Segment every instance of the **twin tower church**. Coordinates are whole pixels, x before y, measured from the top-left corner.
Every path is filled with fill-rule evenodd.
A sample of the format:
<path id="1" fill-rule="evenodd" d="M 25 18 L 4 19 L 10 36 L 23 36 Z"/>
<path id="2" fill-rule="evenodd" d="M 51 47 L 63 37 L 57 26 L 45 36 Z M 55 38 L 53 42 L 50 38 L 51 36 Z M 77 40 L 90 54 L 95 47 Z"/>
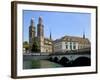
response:
<path id="1" fill-rule="evenodd" d="M 52 42 L 51 35 L 50 33 L 50 38 L 45 38 L 44 35 L 44 27 L 42 17 L 40 16 L 38 20 L 37 29 L 37 37 L 36 34 L 36 28 L 34 23 L 34 19 L 32 18 L 30 23 L 29 32 L 29 46 L 30 52 L 35 41 L 36 42 L 38 43 L 39 51 L 42 52 L 51 52 L 49 53 L 53 52 L 53 47 Z"/>
<path id="2" fill-rule="evenodd" d="M 84 33 L 82 36 L 83 37 L 73 36 L 69 36 L 67 35 L 63 36 L 59 39 L 53 40 L 50 32 L 50 37 L 49 38 L 45 38 L 44 33 L 44 26 L 42 17 L 39 17 L 37 26 L 37 31 L 36 29 L 34 22 L 34 21 L 33 17 L 30 22 L 29 31 L 29 49 L 30 53 L 33 47 L 34 48 L 33 46 L 35 41 L 36 42 L 38 43 L 39 52 L 45 52 L 49 53 L 56 52 L 64 52 L 72 50 L 77 50 L 81 49 L 90 48 L 91 46 L 91 44 L 88 38 L 87 39 Z M 36 30 L 37 32 L 36 34 Z"/>

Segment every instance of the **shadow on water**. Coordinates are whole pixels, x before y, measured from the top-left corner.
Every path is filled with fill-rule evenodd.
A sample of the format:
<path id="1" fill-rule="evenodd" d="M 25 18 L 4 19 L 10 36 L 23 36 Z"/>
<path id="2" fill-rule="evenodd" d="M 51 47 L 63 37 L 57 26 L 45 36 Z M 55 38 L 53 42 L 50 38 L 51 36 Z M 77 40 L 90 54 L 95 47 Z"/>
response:
<path id="1" fill-rule="evenodd" d="M 49 58 L 49 61 L 54 62 L 60 64 L 65 67 L 69 67 L 82 66 L 91 66 L 91 62 L 90 58 L 84 57 L 80 57 L 76 59 L 73 61 L 68 61 L 70 60 L 65 57 L 61 58 L 61 60 L 57 60 L 59 59 L 56 57 L 53 59 L 54 58 Z"/>

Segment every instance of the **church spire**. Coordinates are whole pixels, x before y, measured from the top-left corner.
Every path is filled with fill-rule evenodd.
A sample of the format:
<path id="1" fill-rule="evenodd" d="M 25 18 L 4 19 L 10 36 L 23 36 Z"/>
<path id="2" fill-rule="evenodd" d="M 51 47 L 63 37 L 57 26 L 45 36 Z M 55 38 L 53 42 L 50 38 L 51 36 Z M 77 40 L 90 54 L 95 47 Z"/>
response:
<path id="1" fill-rule="evenodd" d="M 49 39 L 52 40 L 52 33 L 50 28 L 49 32 L 50 31 Z"/>
<path id="2" fill-rule="evenodd" d="M 85 39 L 85 32 L 83 32 L 83 39 Z"/>
<path id="3" fill-rule="evenodd" d="M 40 37 L 44 37 L 44 29 L 43 20 L 41 16 L 39 16 L 37 27 L 37 36 Z"/>
<path id="4" fill-rule="evenodd" d="M 41 16 L 39 16 L 39 22 L 38 20 L 39 24 L 43 24 L 43 21 Z"/>
<path id="5" fill-rule="evenodd" d="M 50 33 L 50 40 L 52 40 L 51 30 Z"/>
<path id="6" fill-rule="evenodd" d="M 30 25 L 33 26 L 34 26 L 34 18 L 31 18 Z"/>

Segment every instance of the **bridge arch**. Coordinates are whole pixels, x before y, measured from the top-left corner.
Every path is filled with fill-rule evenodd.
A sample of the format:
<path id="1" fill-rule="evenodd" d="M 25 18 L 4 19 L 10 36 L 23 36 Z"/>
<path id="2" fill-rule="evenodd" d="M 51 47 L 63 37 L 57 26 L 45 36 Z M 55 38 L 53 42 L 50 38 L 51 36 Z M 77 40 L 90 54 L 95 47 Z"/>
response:
<path id="1" fill-rule="evenodd" d="M 48 59 L 51 61 L 53 61 L 53 58 L 51 57 Z"/>
<path id="2" fill-rule="evenodd" d="M 66 66 L 69 61 L 70 60 L 66 57 L 62 57 L 59 61 L 59 63 L 63 65 L 64 66 Z"/>
<path id="3" fill-rule="evenodd" d="M 58 57 L 54 57 L 53 61 L 56 62 L 58 62 L 59 58 L 58 60 Z"/>
<path id="4" fill-rule="evenodd" d="M 91 61 L 90 58 L 86 57 L 79 57 L 73 61 L 73 66 L 90 66 L 91 65 Z"/>

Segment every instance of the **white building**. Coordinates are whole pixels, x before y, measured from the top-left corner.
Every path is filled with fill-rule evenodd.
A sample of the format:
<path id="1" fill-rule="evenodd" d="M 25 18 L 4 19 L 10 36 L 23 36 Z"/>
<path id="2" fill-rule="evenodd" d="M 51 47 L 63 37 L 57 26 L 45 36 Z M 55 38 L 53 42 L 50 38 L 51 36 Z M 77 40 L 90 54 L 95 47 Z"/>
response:
<path id="1" fill-rule="evenodd" d="M 83 37 L 82 38 L 80 37 L 69 36 L 65 36 L 60 39 L 58 39 L 53 42 L 54 46 L 54 52 L 63 52 L 72 50 L 76 50 L 86 48 L 90 48 L 90 42 L 87 38 Z"/>

